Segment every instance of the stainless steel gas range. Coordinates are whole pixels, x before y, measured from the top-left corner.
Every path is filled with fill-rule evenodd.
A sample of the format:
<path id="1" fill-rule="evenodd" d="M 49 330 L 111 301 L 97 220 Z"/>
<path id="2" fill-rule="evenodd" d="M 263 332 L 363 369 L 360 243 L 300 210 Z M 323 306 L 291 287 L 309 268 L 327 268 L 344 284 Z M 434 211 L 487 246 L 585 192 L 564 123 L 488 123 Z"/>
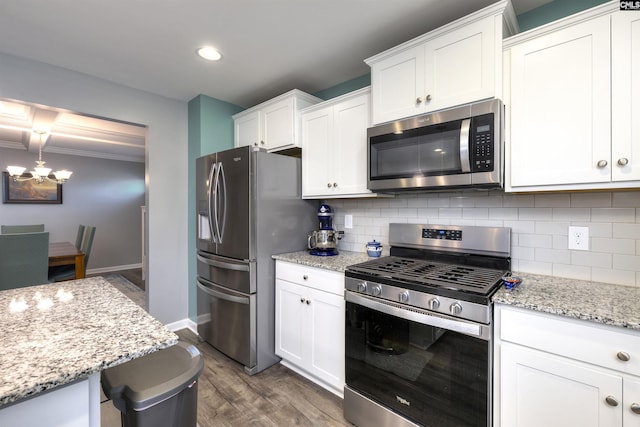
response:
<path id="1" fill-rule="evenodd" d="M 390 256 L 375 259 L 348 267 L 345 272 L 346 321 L 345 338 L 345 369 L 344 414 L 346 419 L 359 427 L 408 426 L 452 427 L 491 427 L 492 304 L 490 299 L 502 283 L 502 277 L 510 272 L 510 228 L 405 224 L 390 224 L 389 237 L 391 247 Z"/>

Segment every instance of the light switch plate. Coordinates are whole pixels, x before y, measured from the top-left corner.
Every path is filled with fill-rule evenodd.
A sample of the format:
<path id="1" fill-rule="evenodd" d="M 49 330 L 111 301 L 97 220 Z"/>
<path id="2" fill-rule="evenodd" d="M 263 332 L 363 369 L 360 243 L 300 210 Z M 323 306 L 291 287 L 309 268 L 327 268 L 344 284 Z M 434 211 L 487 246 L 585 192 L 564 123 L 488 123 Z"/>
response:
<path id="1" fill-rule="evenodd" d="M 568 249 L 577 250 L 589 250 L 589 228 L 587 227 L 569 226 L 568 233 Z"/>
<path id="2" fill-rule="evenodd" d="M 345 214 L 345 219 L 344 223 L 345 225 L 345 229 L 349 229 L 353 228 L 353 216 L 348 214 L 346 216 Z"/>

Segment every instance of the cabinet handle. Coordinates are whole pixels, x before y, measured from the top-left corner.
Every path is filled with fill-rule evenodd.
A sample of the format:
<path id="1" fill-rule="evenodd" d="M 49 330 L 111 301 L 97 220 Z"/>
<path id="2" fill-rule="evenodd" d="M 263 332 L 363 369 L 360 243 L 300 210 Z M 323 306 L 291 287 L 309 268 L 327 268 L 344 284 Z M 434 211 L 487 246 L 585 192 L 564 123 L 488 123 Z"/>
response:
<path id="1" fill-rule="evenodd" d="M 599 160 L 597 163 L 597 167 L 599 168 L 603 168 L 607 166 L 608 164 L 609 163 L 605 160 Z"/>
<path id="2" fill-rule="evenodd" d="M 303 280 L 308 280 L 308 275 L 303 275 Z"/>
<path id="3" fill-rule="evenodd" d="M 420 104 L 422 103 L 422 99 L 423 98 L 419 97 L 417 98 L 416 99 L 416 104 Z"/>
<path id="4" fill-rule="evenodd" d="M 628 353 L 621 351 L 617 353 L 617 358 L 622 361 L 626 362 L 630 360 L 631 357 L 630 356 Z"/>
<path id="5" fill-rule="evenodd" d="M 617 164 L 620 166 L 626 166 L 628 163 L 628 159 L 626 158 L 620 158 L 619 160 L 618 158 Z"/>
<path id="6" fill-rule="evenodd" d="M 616 398 L 612 396 L 607 396 L 605 399 L 606 403 L 611 406 L 614 407 L 618 406 L 618 402 Z"/>
<path id="7" fill-rule="evenodd" d="M 636 403 L 632 403 L 630 407 L 631 411 L 635 413 L 636 414 L 640 415 L 640 404 Z"/>
<path id="8" fill-rule="evenodd" d="M 432 100 L 432 96 L 429 94 L 425 96 L 427 97 L 425 98 L 427 102 L 431 101 Z"/>

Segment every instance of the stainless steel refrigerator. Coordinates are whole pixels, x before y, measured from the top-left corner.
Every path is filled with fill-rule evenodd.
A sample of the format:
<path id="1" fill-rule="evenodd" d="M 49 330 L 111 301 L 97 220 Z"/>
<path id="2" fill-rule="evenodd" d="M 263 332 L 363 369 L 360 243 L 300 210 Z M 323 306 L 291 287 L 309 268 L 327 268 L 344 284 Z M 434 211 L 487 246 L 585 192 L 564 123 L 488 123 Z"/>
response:
<path id="1" fill-rule="evenodd" d="M 315 203 L 301 199 L 301 159 L 272 153 L 252 147 L 241 147 L 201 157 L 196 160 L 197 222 L 197 280 L 198 334 L 215 348 L 244 365 L 247 373 L 252 375 L 280 361 L 274 352 L 275 340 L 275 263 L 271 255 L 306 249 L 307 233 L 315 228 Z"/>

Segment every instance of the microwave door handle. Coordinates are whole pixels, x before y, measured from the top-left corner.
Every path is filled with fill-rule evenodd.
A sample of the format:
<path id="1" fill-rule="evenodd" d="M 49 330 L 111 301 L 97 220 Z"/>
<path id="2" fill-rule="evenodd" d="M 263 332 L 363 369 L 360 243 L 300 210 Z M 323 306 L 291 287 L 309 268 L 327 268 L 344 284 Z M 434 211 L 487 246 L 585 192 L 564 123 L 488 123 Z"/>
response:
<path id="1" fill-rule="evenodd" d="M 208 201 L 207 199 L 208 204 L 207 208 L 208 212 L 208 222 L 213 242 L 217 244 L 217 241 L 215 233 L 215 229 L 213 223 L 213 219 L 214 209 L 212 208 L 213 194 L 215 190 L 214 173 L 215 175 L 217 163 L 213 163 L 210 169 L 208 179 L 207 195 Z"/>
<path id="2" fill-rule="evenodd" d="M 460 154 L 461 170 L 464 173 L 471 173 L 470 160 L 470 154 L 469 150 L 470 144 L 470 127 L 471 119 L 465 119 L 461 121 L 460 134 L 460 143 L 459 150 Z"/>

